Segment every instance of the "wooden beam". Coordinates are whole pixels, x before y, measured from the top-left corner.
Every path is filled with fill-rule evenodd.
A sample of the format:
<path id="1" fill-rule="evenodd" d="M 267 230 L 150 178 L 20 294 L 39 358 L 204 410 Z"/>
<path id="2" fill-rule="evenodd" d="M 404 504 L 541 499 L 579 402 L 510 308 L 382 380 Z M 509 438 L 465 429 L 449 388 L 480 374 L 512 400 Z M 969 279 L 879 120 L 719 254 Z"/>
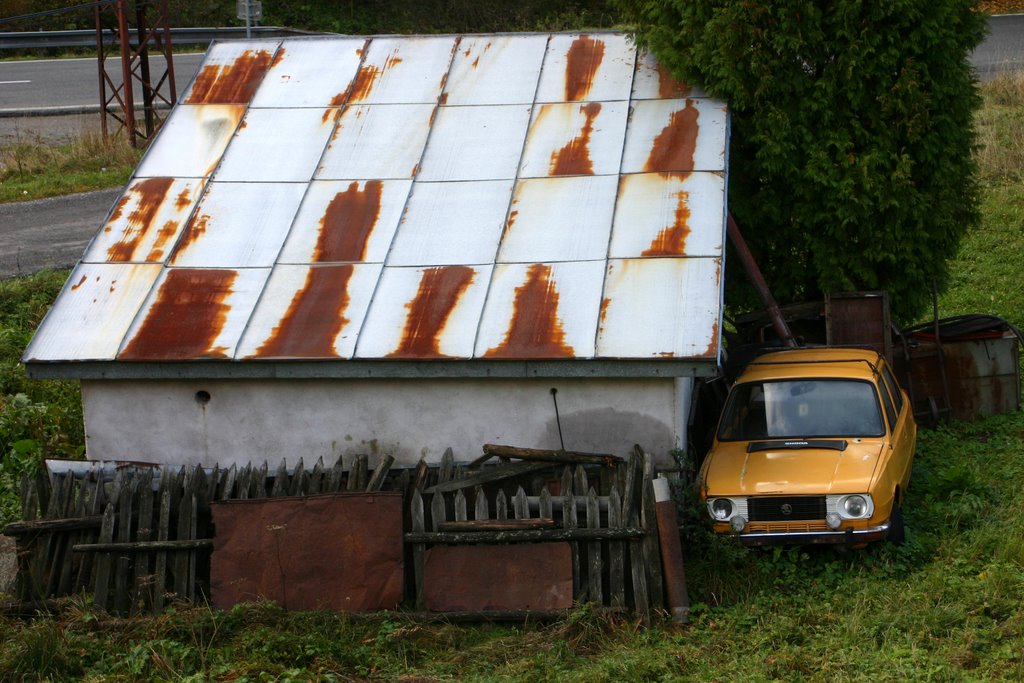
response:
<path id="1" fill-rule="evenodd" d="M 557 524 L 554 519 L 546 518 L 536 519 L 529 519 L 493 520 L 489 519 L 466 521 L 443 522 L 438 529 L 442 532 L 473 532 L 496 531 L 511 531 L 553 528 L 557 528 Z"/>
<path id="2" fill-rule="evenodd" d="M 412 532 L 404 534 L 404 542 L 414 544 L 461 544 L 484 543 L 542 542 L 639 539 L 647 535 L 645 530 L 631 527 L 618 529 L 591 529 L 587 528 L 563 529 L 538 529 L 507 531 L 439 532 Z"/>
<path id="3" fill-rule="evenodd" d="M 84 544 L 77 544 L 72 547 L 73 552 L 147 552 L 151 551 L 213 549 L 213 539 L 196 539 L 194 540 L 179 540 L 135 542 L 119 542 Z"/>

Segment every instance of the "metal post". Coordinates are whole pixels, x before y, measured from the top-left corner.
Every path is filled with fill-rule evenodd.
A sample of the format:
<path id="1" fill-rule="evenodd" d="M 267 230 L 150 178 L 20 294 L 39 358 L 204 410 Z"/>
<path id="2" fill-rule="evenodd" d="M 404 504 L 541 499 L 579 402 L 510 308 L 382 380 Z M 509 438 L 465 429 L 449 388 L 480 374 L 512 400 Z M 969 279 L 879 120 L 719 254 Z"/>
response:
<path id="1" fill-rule="evenodd" d="M 797 347 L 798 345 L 789 328 L 770 290 L 731 213 L 727 216 L 727 231 L 728 237 L 733 244 L 749 278 L 756 290 L 767 310 L 776 333 L 787 347 Z"/>
<path id="2" fill-rule="evenodd" d="M 245 0 L 246 28 L 246 38 L 251 40 L 251 27 L 252 13 L 251 0 Z"/>

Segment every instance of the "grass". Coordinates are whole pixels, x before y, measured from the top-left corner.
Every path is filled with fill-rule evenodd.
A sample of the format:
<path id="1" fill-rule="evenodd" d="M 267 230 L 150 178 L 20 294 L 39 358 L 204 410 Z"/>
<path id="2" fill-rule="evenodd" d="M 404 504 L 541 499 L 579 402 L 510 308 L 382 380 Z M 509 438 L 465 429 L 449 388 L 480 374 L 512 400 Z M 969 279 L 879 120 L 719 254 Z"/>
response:
<path id="1" fill-rule="evenodd" d="M 70 599 L 58 614 L 26 620 L 0 617 L 0 680 L 175 681 L 435 681 L 872 680 L 955 681 L 1024 680 L 1024 524 L 1024 412 L 922 432 L 905 511 L 909 541 L 899 548 L 883 543 L 850 553 L 826 548 L 749 552 L 697 525 L 687 525 L 684 545 L 693 611 L 687 628 L 660 622 L 648 629 L 582 605 L 568 619 L 552 624 L 462 626 L 418 623 L 399 613 L 358 616 L 329 613 L 287 613 L 271 604 L 243 605 L 226 612 L 184 607 L 159 617 L 125 620 L 94 616 L 85 597 Z M 1024 103 L 1010 82 L 985 86 L 986 108 L 978 118 L 982 144 L 978 158 L 986 184 L 982 223 L 968 234 L 952 267 L 954 277 L 941 302 L 942 315 L 992 311 L 1024 326 L 1024 292 L 1019 274 L 1019 254 L 1024 253 L 1024 160 L 992 147 L 1014 134 Z M 76 385 L 27 382 L 16 358 L 66 274 L 48 273 L 0 283 L 0 424 L 26 425 L 0 439 L 5 468 L 17 459 L 16 443 L 33 442 L 20 460 L 30 464 L 46 452 L 68 452 L 82 442 Z M 687 519 L 699 514 L 691 505 L 682 506 Z"/>
<path id="2" fill-rule="evenodd" d="M 89 133 L 55 146 L 37 137 L 26 137 L 0 147 L 0 203 L 31 200 L 124 185 L 141 158 L 142 150 L 132 148 L 123 135 L 104 140 L 101 135 Z"/>

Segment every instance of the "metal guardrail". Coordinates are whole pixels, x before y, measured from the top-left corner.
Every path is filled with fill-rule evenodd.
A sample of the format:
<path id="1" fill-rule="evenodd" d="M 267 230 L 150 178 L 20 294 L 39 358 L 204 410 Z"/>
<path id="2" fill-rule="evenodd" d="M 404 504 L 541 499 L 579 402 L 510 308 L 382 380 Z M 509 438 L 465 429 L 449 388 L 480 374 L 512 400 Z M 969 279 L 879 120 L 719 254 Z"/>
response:
<path id="1" fill-rule="evenodd" d="M 0 50 L 59 48 L 96 47 L 96 30 L 85 30 L 0 32 Z M 173 45 L 207 45 L 215 40 L 246 38 L 246 27 L 202 27 L 200 28 L 171 28 L 171 40 Z M 316 33 L 280 27 L 251 27 L 252 38 L 276 38 L 306 35 L 319 35 Z"/>

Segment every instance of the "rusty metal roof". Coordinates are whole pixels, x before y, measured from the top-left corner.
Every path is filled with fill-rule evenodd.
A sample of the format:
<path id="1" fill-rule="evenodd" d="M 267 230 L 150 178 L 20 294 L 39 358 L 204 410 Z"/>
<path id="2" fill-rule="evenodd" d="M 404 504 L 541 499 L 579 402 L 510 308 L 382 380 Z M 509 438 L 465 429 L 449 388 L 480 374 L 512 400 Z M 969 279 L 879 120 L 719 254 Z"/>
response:
<path id="1" fill-rule="evenodd" d="M 621 367 L 654 375 L 689 374 L 716 363 L 719 347 L 728 129 L 728 109 L 696 88 L 677 81 L 622 33 L 588 33 L 398 37 L 324 37 L 215 43 L 24 354 L 36 375 L 87 376 L 89 363 L 105 363 L 102 376 L 125 376 L 167 361 L 203 361 L 174 365 L 176 376 L 213 369 L 222 376 L 252 368 L 308 367 L 299 361 L 347 361 L 318 367 L 368 376 L 424 373 L 423 360 L 444 360 L 462 375 L 557 374 L 567 361 L 591 361 L 591 374 L 621 374 Z"/>

